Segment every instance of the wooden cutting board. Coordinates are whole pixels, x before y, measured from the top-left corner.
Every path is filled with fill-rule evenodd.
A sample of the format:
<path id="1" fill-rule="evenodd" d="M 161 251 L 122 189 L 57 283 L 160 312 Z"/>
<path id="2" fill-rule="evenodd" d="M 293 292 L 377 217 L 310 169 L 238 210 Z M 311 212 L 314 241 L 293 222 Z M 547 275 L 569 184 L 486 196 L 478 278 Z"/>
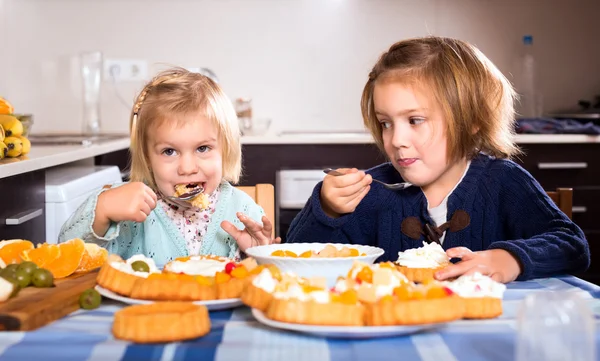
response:
<path id="1" fill-rule="evenodd" d="M 31 286 L 21 290 L 17 296 L 6 301 L 0 304 L 0 330 L 33 330 L 59 319 L 80 308 L 79 305 L 79 298 L 82 292 L 95 286 L 96 282 L 96 278 L 99 270 L 95 270 L 90 272 L 81 274 L 73 275 L 63 279 L 55 280 L 55 287 L 49 288 L 36 288 Z"/>

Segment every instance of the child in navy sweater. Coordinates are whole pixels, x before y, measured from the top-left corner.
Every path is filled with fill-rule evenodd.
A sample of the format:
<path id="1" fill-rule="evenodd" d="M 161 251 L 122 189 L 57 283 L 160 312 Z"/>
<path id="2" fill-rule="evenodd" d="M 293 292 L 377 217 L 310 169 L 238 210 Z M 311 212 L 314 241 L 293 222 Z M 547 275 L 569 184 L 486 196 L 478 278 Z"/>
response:
<path id="1" fill-rule="evenodd" d="M 495 65 L 473 46 L 460 40 L 432 36 L 398 42 L 382 55 L 371 71 L 363 92 L 361 103 L 364 123 L 389 161 L 365 172 L 354 169 L 339 169 L 343 176 L 328 176 L 316 186 L 311 197 L 292 223 L 287 238 L 289 242 L 336 242 L 377 246 L 386 250 L 382 260 L 397 260 L 397 252 L 422 246 L 424 241 L 441 243 L 448 256 L 461 261 L 435 273 L 438 280 L 479 272 L 503 283 L 584 270 L 590 265 L 589 246 L 582 231 L 554 203 L 531 175 L 510 159 L 520 151 L 514 142 L 514 89 Z M 372 182 L 373 178 L 387 183 L 408 182 L 413 185 L 401 191 L 392 191 Z"/>

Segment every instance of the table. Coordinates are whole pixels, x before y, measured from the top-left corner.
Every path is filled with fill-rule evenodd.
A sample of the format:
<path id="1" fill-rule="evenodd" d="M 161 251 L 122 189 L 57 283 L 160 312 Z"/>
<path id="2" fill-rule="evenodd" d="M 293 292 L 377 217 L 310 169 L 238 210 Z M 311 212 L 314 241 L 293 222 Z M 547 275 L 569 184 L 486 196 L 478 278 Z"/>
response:
<path id="1" fill-rule="evenodd" d="M 131 360 L 264 361 L 279 360 L 292 361 L 305 360 L 309 361 L 400 360 L 444 361 L 481 360 L 501 361 L 514 359 L 516 327 L 516 317 L 520 302 L 531 292 L 550 290 L 581 293 L 588 301 L 596 316 L 596 325 L 600 319 L 600 287 L 571 276 L 510 283 L 503 301 L 504 313 L 499 319 L 478 321 L 468 320 L 456 321 L 436 330 L 408 336 L 366 340 L 346 340 L 321 338 L 268 328 L 255 321 L 248 307 L 241 307 L 231 310 L 211 312 L 212 330 L 207 336 L 186 342 L 148 345 L 138 345 L 113 339 L 111 329 L 114 312 L 122 308 L 123 304 L 104 299 L 101 307 L 89 311 L 79 310 L 49 325 L 31 332 L 0 332 L 0 361 L 11 360 L 77 361 L 82 360 L 106 361 L 117 360 Z M 597 346 L 600 339 L 596 334 Z"/>

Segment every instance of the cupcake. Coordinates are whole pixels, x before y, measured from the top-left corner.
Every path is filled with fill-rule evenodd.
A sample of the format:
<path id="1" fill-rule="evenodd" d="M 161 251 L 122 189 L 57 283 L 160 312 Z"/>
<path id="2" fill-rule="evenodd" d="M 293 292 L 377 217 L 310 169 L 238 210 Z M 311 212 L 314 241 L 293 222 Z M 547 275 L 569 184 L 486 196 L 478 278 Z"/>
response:
<path id="1" fill-rule="evenodd" d="M 268 307 L 266 312 L 266 316 L 271 319 L 282 322 L 313 325 L 362 326 L 364 323 L 364 307 L 359 301 L 355 290 L 349 290 L 339 294 L 333 293 L 323 288 L 313 286 L 293 284 L 284 291 L 277 291 L 273 293 L 273 298 Z"/>
<path id="2" fill-rule="evenodd" d="M 350 289 L 356 290 L 359 301 L 366 303 L 373 303 L 387 295 L 392 295 L 394 289 L 405 283 L 409 282 L 405 276 L 397 270 L 393 263 L 389 262 L 374 264 L 369 264 L 359 261 L 355 261 L 348 273 L 346 278 L 339 278 L 334 286 L 333 291 L 340 294 Z"/>
<path id="3" fill-rule="evenodd" d="M 489 277 L 477 272 L 471 275 L 464 275 L 453 281 L 448 282 L 444 282 L 445 286 L 452 290 L 455 294 L 464 299 L 466 309 L 464 317 L 471 319 L 481 319 L 494 318 L 499 316 L 503 313 L 502 304 L 503 295 L 506 289 L 505 285 L 495 281 Z"/>
<path id="4" fill-rule="evenodd" d="M 365 324 L 371 326 L 396 325 L 413 325 L 439 323 L 457 320 L 463 317 L 465 312 L 465 306 L 463 299 L 454 294 L 453 291 L 440 282 L 431 281 L 425 284 L 406 283 L 394 289 L 392 295 L 383 297 L 375 303 L 366 305 L 365 318 Z"/>
<path id="5" fill-rule="evenodd" d="M 152 304 L 129 306 L 115 313 L 112 331 L 114 337 L 118 339 L 140 343 L 175 342 L 200 337 L 209 333 L 211 325 L 207 307 L 186 302 L 157 302 Z"/>
<path id="6" fill-rule="evenodd" d="M 209 256 L 194 256 L 177 259 L 165 265 L 164 273 L 169 273 L 184 274 L 194 276 L 201 276 L 213 281 L 215 285 L 217 299 L 224 299 L 239 298 L 247 282 L 247 278 L 252 270 L 257 267 L 256 261 L 252 258 L 247 258 L 238 263 L 228 258 L 208 255 Z"/>
<path id="7" fill-rule="evenodd" d="M 398 270 L 406 276 L 410 281 L 417 282 L 425 282 L 434 279 L 434 274 L 439 270 L 449 265 L 451 261 L 439 243 L 432 242 L 432 243 L 423 242 L 423 247 L 413 249 L 409 249 L 403 252 L 398 252 L 398 258 L 396 262 Z"/>
<path id="8" fill-rule="evenodd" d="M 272 299 L 272 295 L 275 291 L 277 286 L 282 279 L 281 274 L 277 267 L 270 265 L 269 266 L 261 265 L 250 273 L 254 273 L 259 272 L 256 275 L 252 274 L 248 283 L 241 295 L 241 300 L 248 306 L 265 312 Z"/>
<path id="9" fill-rule="evenodd" d="M 140 254 L 133 256 L 125 261 L 117 255 L 112 254 L 108 257 L 107 261 L 102 267 L 97 277 L 97 283 L 102 287 L 118 294 L 126 296 L 130 296 L 134 285 L 137 280 L 146 278 L 151 274 L 156 274 L 160 273 L 153 260 Z"/>

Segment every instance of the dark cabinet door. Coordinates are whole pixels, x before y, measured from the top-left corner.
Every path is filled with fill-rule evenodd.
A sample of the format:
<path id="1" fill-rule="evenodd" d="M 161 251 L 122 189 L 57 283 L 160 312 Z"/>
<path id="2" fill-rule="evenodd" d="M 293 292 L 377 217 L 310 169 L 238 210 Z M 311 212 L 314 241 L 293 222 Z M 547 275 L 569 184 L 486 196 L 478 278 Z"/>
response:
<path id="1" fill-rule="evenodd" d="M 46 233 L 45 210 L 45 170 L 40 170 L 0 179 L 0 240 L 13 239 L 24 239 L 32 241 L 34 243 L 41 243 L 45 242 Z"/>

